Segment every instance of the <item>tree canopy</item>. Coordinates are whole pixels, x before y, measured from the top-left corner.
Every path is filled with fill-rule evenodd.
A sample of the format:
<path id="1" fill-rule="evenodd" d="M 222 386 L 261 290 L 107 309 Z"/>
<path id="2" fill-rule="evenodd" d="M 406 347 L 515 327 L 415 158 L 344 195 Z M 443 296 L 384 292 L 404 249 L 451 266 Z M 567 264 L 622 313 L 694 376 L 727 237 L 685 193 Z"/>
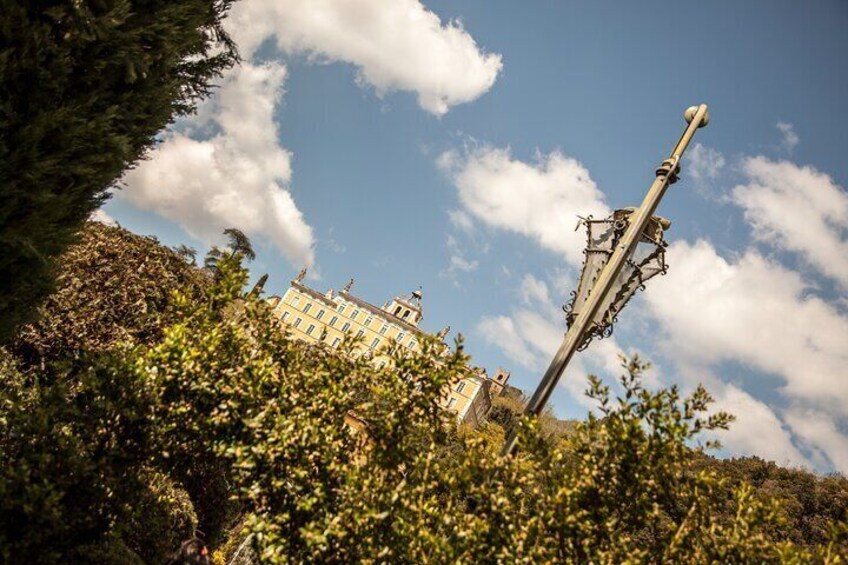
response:
<path id="1" fill-rule="evenodd" d="M 197 100 L 209 92 L 212 80 L 237 60 L 236 49 L 221 25 L 233 0 L 35 0 L 3 0 L 0 11 L 0 341 L 8 340 L 23 321 L 29 320 L 53 286 L 56 257 L 67 248 L 86 219 L 108 196 L 107 190 L 153 145 L 156 134 L 176 117 L 193 111 Z"/>
<path id="2" fill-rule="evenodd" d="M 228 563 L 235 554 L 246 563 L 842 563 L 847 547 L 844 504 L 827 504 L 825 497 L 845 497 L 845 484 L 799 472 L 796 479 L 820 490 L 814 524 L 818 530 L 810 536 L 789 519 L 807 509 L 786 509 L 793 499 L 762 488 L 769 473 L 756 464 L 732 477 L 695 446 L 702 431 L 730 426 L 729 416 L 708 412 L 711 398 L 701 387 L 684 396 L 676 389 L 647 390 L 640 380 L 648 365 L 637 359 L 626 360 L 616 388 L 590 377 L 588 393 L 599 410 L 584 421 L 567 426 L 515 418 L 516 403 L 499 401 L 499 414 L 479 430 L 460 429 L 438 403 L 452 383 L 469 369 L 461 341 L 450 351 L 428 340 L 419 354 L 395 347 L 392 365 L 377 369 L 345 343 L 341 350 L 299 342 L 287 335 L 265 302 L 244 290 L 248 278 L 239 252 L 219 258 L 218 275 L 197 288 L 189 280 L 162 305 L 161 332 L 126 333 L 125 342 L 92 341 L 75 349 L 73 359 L 51 354 L 34 363 L 7 349 L 0 358 L 0 558 L 6 562 L 75 563 L 161 563 L 180 547 L 210 546 L 216 563 Z M 121 311 L 139 289 L 159 285 L 159 268 L 192 269 L 175 253 L 164 248 L 153 266 L 126 280 L 135 287 L 103 306 Z M 56 340 L 46 351 L 57 351 L 71 333 L 42 324 L 30 328 L 35 343 Z M 94 226 L 93 241 L 114 236 L 123 245 L 145 247 L 151 242 L 114 228 Z M 515 457 L 499 455 L 506 425 L 519 425 L 521 449 Z M 70 261 L 76 267 L 100 264 L 95 256 L 112 248 L 83 242 L 78 249 L 96 258 Z M 59 326 L 74 322 L 69 312 L 44 316 Z M 80 287 L 73 277 L 63 277 L 59 293 Z M 201 533 L 204 541 L 182 543 Z"/>

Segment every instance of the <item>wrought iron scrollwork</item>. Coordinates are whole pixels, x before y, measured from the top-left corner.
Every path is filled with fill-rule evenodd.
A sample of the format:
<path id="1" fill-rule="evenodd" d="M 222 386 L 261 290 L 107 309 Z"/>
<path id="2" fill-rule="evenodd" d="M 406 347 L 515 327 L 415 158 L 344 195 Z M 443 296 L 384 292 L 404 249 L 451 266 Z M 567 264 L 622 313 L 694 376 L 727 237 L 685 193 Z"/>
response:
<path id="1" fill-rule="evenodd" d="M 578 350 L 584 350 L 593 339 L 600 339 L 611 336 L 618 315 L 635 293 L 645 288 L 645 282 L 654 276 L 666 273 L 665 252 L 667 245 L 662 238 L 662 218 L 652 218 L 651 223 L 641 236 L 633 255 L 626 261 L 624 269 L 619 275 L 618 286 L 610 290 L 612 298 L 604 300 L 601 311 L 597 313 Z M 607 218 L 596 220 L 590 216 L 579 218 L 578 227 L 585 226 L 587 237 L 583 263 L 577 289 L 571 292 L 570 299 L 563 307 L 568 327 L 572 325 L 593 289 L 601 272 L 608 262 L 628 227 L 633 209 L 618 210 Z"/>

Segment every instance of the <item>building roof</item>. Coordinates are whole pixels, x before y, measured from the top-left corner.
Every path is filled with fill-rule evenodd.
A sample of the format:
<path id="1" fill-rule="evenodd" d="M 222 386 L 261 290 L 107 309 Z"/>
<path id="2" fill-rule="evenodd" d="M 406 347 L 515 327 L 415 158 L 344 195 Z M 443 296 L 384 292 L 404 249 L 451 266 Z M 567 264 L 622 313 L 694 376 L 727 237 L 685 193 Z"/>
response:
<path id="1" fill-rule="evenodd" d="M 338 294 L 345 299 L 356 304 L 361 307 L 381 317 L 385 318 L 409 331 L 418 335 L 430 335 L 389 312 L 383 309 L 373 305 L 344 291 L 343 291 Z"/>
<path id="2" fill-rule="evenodd" d="M 291 283 L 292 287 L 296 288 L 300 291 L 310 296 L 315 299 L 325 303 L 328 306 L 334 308 L 336 307 L 336 303 L 325 295 L 320 293 L 297 281 L 293 280 Z"/>
<path id="3" fill-rule="evenodd" d="M 337 295 L 354 304 L 401 327 L 405 330 L 420 336 L 430 335 L 402 319 L 389 312 L 353 295 L 346 291 L 340 291 Z M 334 309 L 338 305 L 325 295 L 309 287 L 297 280 L 291 280 L 291 286 Z"/>

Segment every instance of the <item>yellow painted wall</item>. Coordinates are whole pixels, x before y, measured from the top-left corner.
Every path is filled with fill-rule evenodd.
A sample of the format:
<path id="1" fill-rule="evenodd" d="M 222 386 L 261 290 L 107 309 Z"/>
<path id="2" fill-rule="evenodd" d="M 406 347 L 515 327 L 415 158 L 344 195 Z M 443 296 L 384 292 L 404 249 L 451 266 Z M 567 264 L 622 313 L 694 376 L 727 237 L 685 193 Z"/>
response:
<path id="1" fill-rule="evenodd" d="M 319 342 L 326 331 L 323 341 L 332 347 L 338 347 L 345 335 L 362 337 L 361 351 L 371 351 L 377 366 L 388 363 L 390 359 L 378 353 L 389 343 L 394 341 L 414 352 L 420 349 L 419 340 L 423 332 L 394 322 L 390 313 L 377 314 L 337 294 L 330 298 L 326 295 L 315 296 L 302 286 L 293 284 L 274 308 L 274 313 L 286 324 L 287 328 L 295 338 L 310 342 Z M 490 403 L 484 380 L 477 376 L 471 376 L 455 384 L 451 389 L 450 395 L 444 402 L 445 407 L 456 413 L 459 419 L 476 426 L 488 410 Z"/>

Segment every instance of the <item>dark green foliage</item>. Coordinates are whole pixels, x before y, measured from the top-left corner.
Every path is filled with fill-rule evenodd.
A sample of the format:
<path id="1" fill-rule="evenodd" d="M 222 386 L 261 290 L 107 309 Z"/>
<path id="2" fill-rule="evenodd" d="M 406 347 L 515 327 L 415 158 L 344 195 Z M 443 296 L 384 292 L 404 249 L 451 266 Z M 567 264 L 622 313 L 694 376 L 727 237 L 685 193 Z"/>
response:
<path id="1" fill-rule="evenodd" d="M 10 348 L 26 368 L 35 367 L 40 368 L 46 363 L 74 360 L 85 354 L 102 353 L 111 350 L 119 343 L 152 344 L 160 339 L 165 328 L 177 319 L 171 302 L 176 291 L 195 296 L 200 295 L 209 282 L 203 274 L 189 265 L 174 252 L 162 246 L 154 239 L 133 234 L 122 228 L 111 227 L 95 222 L 87 222 L 79 240 L 62 257 L 57 290 L 40 306 L 38 321 L 23 327 Z"/>
<path id="2" fill-rule="evenodd" d="M 173 249 L 174 251 L 186 261 L 192 265 L 196 265 L 196 261 L 197 251 L 195 248 L 182 244 Z"/>
<path id="3" fill-rule="evenodd" d="M 0 420 L 0 489 L 0 550 L 45 563 L 79 550 L 83 562 L 94 558 L 81 555 L 135 551 L 151 563 L 158 563 L 193 531 L 196 520 L 190 500 L 168 477 L 147 466 L 151 461 L 149 413 L 151 403 L 145 384 L 120 367 L 127 367 L 121 345 L 158 343 L 165 328 L 178 319 L 171 300 L 178 289 L 185 297 L 202 295 L 209 279 L 151 238 L 136 236 L 125 230 L 89 222 L 79 241 L 62 256 L 58 290 L 43 304 L 39 321 L 24 328 L 13 344 L 14 353 L 0 369 L 0 398 L 3 408 Z"/>
<path id="4" fill-rule="evenodd" d="M 236 60 L 236 50 L 221 26 L 232 0 L 1 0 L 0 5 L 0 341 L 7 341 L 22 322 L 33 318 L 35 308 L 52 288 L 55 258 L 66 249 L 85 220 L 107 197 L 106 190 L 153 145 L 155 134 L 178 116 L 191 112 L 197 100 L 208 93 L 211 81 Z"/>
<path id="5" fill-rule="evenodd" d="M 93 361 L 88 368 L 43 383 L 31 375 L 24 379 L 9 362 L 0 369 L 0 407 L 0 556 L 5 562 L 34 563 L 57 562 L 80 546 L 101 543 L 117 521 L 129 515 L 146 487 L 138 472 L 150 456 L 149 399 L 144 384 L 136 376 L 121 369 L 121 363 Z"/>
<path id="6" fill-rule="evenodd" d="M 509 431 L 521 419 L 527 400 L 523 395 L 501 395 L 493 399 L 492 406 L 487 417 L 488 421 L 496 424 L 504 430 Z M 539 418 L 539 428 L 541 435 L 554 444 L 562 440 L 573 432 L 578 422 L 560 420 L 555 417 L 550 407 Z"/>
<path id="7" fill-rule="evenodd" d="M 226 228 L 223 233 L 228 238 L 229 242 L 228 246 L 231 252 L 231 258 L 237 253 L 240 253 L 245 260 L 250 261 L 255 260 L 255 253 L 252 244 L 247 236 L 240 230 L 236 228 Z"/>
<path id="8" fill-rule="evenodd" d="M 214 245 L 207 253 L 204 259 L 204 266 L 208 272 L 217 275 L 219 270 L 219 263 L 225 259 L 233 259 L 237 254 L 244 260 L 251 261 L 255 259 L 255 253 L 248 237 L 241 231 L 235 228 L 228 228 L 223 231 L 228 240 L 228 245 L 224 249 Z"/>
<path id="9" fill-rule="evenodd" d="M 142 339 L 128 329 L 134 348 L 94 339 L 98 355 L 81 349 L 75 362 L 54 354 L 20 372 L 13 357 L 0 357 L 0 557 L 4 562 L 160 563 L 198 528 L 220 564 L 235 551 L 272 563 L 838 563 L 848 531 L 793 544 L 787 510 L 769 498 L 780 489 L 791 490 L 802 504 L 797 513 L 815 507 L 820 525 L 837 530 L 845 482 L 791 475 L 776 488 L 765 489 L 780 472 L 753 465 L 731 480 L 704 466 L 705 457 L 691 448 L 701 431 L 725 427 L 730 419 L 724 414 L 705 416 L 711 397 L 701 388 L 684 398 L 673 388 L 651 392 L 640 386 L 646 365 L 635 359 L 625 363 L 618 398 L 597 379 L 590 379 L 590 393 L 602 415 L 565 428 L 557 421 L 516 419 L 517 399 L 499 401 L 498 423 L 520 426 L 520 452 L 513 458 L 498 455 L 505 430 L 494 420 L 479 430 L 458 429 L 437 404 L 448 386 L 469 370 L 460 342 L 453 351 L 425 340 L 420 354 L 396 347 L 391 368 L 377 369 L 345 343 L 342 356 L 328 346 L 303 344 L 286 335 L 260 298 L 243 293 L 248 278 L 237 250 L 220 256 L 215 279 L 165 301 L 164 327 Z M 158 259 L 180 271 L 188 265 L 169 250 Z M 129 246 L 146 246 L 149 240 L 126 238 L 121 231 L 104 231 Z M 50 339 L 67 340 L 67 330 L 54 329 Z M 111 248 L 95 245 L 84 248 L 95 255 Z M 128 318 L 135 328 L 147 318 Z M 53 318 L 59 327 L 70 312 Z M 144 277 L 135 285 L 155 284 Z M 60 342 L 46 349 L 60 351 Z"/>
<path id="10" fill-rule="evenodd" d="M 827 543 L 831 536 L 833 524 L 848 522 L 848 478 L 838 475 L 821 477 L 802 469 L 788 469 L 756 457 L 746 457 L 725 460 L 705 459 L 699 462 L 699 466 L 713 470 L 726 479 L 727 490 L 744 483 L 749 483 L 761 498 L 773 498 L 780 502 L 783 524 L 772 533 L 776 538 L 789 540 L 797 544 L 813 546 Z M 842 548 L 848 554 L 848 544 Z"/>
<path id="11" fill-rule="evenodd" d="M 162 471 L 150 468 L 140 469 L 138 476 L 140 486 L 135 492 L 127 512 L 116 525 L 115 534 L 127 548 L 132 550 L 147 563 L 165 563 L 184 540 L 189 539 L 195 534 L 198 522 L 195 510 L 189 495 L 182 487 Z"/>

